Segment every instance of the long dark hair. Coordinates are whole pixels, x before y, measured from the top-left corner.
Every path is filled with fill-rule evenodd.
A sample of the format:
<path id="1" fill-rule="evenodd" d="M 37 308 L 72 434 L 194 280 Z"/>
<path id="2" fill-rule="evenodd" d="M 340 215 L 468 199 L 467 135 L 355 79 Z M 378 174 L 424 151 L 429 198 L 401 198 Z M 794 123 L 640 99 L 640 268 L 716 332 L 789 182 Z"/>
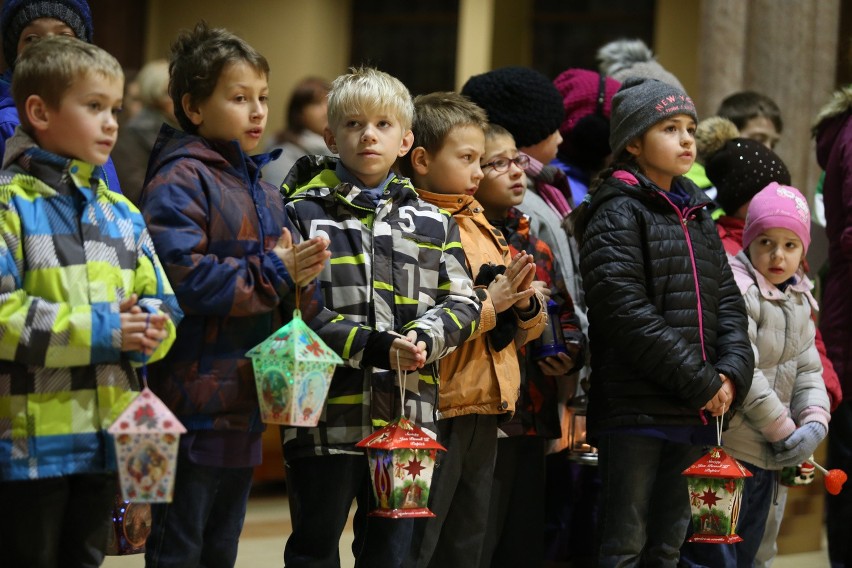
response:
<path id="1" fill-rule="evenodd" d="M 275 144 L 281 144 L 287 142 L 295 142 L 300 134 L 307 128 L 303 116 L 304 109 L 310 105 L 318 103 L 325 99 L 331 89 L 331 83 L 319 77 L 306 77 L 295 86 L 292 92 L 286 108 L 286 119 L 285 128 L 276 134 Z"/>
<path id="2" fill-rule="evenodd" d="M 589 186 L 588 192 L 583 201 L 574 208 L 566 220 L 566 225 L 569 230 L 577 240 L 578 245 L 582 245 L 585 229 L 588 222 L 588 209 L 593 197 L 605 180 L 612 176 L 613 173 L 618 170 L 625 170 L 633 172 L 639 171 L 639 167 L 635 157 L 625 149 L 608 167 L 601 171 L 591 182 Z"/>

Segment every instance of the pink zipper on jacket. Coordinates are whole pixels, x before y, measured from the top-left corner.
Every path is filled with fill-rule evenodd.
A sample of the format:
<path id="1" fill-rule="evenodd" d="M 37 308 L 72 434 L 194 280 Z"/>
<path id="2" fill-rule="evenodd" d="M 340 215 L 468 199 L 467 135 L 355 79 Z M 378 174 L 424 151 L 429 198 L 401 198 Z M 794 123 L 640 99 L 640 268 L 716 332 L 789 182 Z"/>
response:
<path id="1" fill-rule="evenodd" d="M 704 206 L 696 206 L 685 209 L 685 212 L 681 212 L 680 208 L 672 202 L 664 192 L 658 192 L 671 206 L 675 211 L 678 216 L 680 223 L 688 248 L 692 267 L 693 279 L 696 295 L 698 313 L 700 340 L 703 361 L 707 361 L 704 336 L 703 319 L 703 309 L 700 294 L 700 289 L 694 252 L 690 236 L 687 227 L 687 222 L 694 217 L 694 212 L 701 209 Z M 701 420 L 704 425 L 708 424 L 704 411 L 700 408 L 699 415 Z"/>

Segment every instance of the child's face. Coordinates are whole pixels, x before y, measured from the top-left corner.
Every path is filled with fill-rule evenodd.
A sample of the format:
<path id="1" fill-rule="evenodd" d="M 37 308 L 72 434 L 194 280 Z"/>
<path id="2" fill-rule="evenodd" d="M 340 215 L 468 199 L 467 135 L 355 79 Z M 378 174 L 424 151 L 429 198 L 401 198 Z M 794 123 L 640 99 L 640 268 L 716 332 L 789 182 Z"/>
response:
<path id="1" fill-rule="evenodd" d="M 351 115 L 344 115 L 339 124 L 325 129 L 325 141 L 330 150 L 338 154 L 344 166 L 367 188 L 376 187 L 385 180 L 397 158 L 406 154 L 411 147 L 413 136 L 410 130 L 403 130 L 399 120 L 394 114 L 383 110 L 373 110 Z"/>
<path id="2" fill-rule="evenodd" d="M 43 104 L 44 115 L 36 120 L 30 120 L 40 147 L 63 157 L 79 159 L 95 165 L 103 165 L 107 160 L 117 138 L 118 127 L 117 116 L 121 108 L 123 93 L 123 80 L 118 78 L 107 78 L 94 73 L 86 73 L 75 81 L 61 99 L 57 110 Z M 34 94 L 27 102 L 28 111 Z"/>
<path id="3" fill-rule="evenodd" d="M 804 253 L 803 244 L 793 231 L 783 228 L 772 228 L 758 235 L 749 245 L 748 250 L 751 261 L 756 270 L 774 285 L 781 284 L 793 276 L 800 267 Z"/>
<path id="4" fill-rule="evenodd" d="M 425 190 L 442 194 L 461 194 L 474 195 L 484 175 L 480 165 L 480 159 L 484 152 L 485 138 L 483 130 L 479 126 L 467 125 L 453 128 L 447 135 L 441 148 L 432 155 L 422 147 L 415 148 L 416 154 L 412 156 L 412 163 L 416 176 L 416 186 Z"/>
<path id="5" fill-rule="evenodd" d="M 198 134 L 204 138 L 227 141 L 237 140 L 242 150 L 247 153 L 256 149 L 264 132 L 268 115 L 268 85 L 266 75 L 256 70 L 244 61 L 237 61 L 224 66 L 218 79 L 214 90 L 208 98 L 198 104 L 191 101 L 188 95 L 184 95 L 183 104 L 185 113 L 198 128 Z"/>
<path id="6" fill-rule="evenodd" d="M 770 149 L 774 149 L 780 139 L 780 135 L 777 131 L 772 121 L 768 118 L 764 116 L 758 116 L 748 120 L 740 132 L 740 137 L 754 140 L 764 145 Z"/>
<path id="7" fill-rule="evenodd" d="M 46 37 L 61 35 L 72 37 L 77 37 L 72 28 L 62 21 L 54 18 L 45 17 L 33 20 L 23 29 L 19 37 L 17 47 L 17 54 L 19 57 L 26 47 Z"/>
<path id="8" fill-rule="evenodd" d="M 563 139 L 558 129 L 548 137 L 534 145 L 520 149 L 526 154 L 537 160 L 543 164 L 548 164 L 556 158 L 558 151 L 558 146 L 562 143 Z"/>
<path id="9" fill-rule="evenodd" d="M 662 189 L 669 190 L 673 178 L 685 174 L 691 167 L 695 159 L 694 136 L 696 123 L 689 115 L 682 114 L 669 117 L 651 126 L 642 136 L 631 141 L 626 148 L 634 156 L 642 172 Z"/>
<path id="10" fill-rule="evenodd" d="M 522 203 L 526 187 L 526 178 L 524 170 L 515 160 L 519 158 L 519 153 L 511 136 L 501 135 L 486 139 L 485 146 L 485 151 L 481 160 L 481 166 L 484 176 L 476 193 L 476 198 L 484 207 L 486 216 L 490 219 L 500 219 L 505 218 L 509 209 Z"/>

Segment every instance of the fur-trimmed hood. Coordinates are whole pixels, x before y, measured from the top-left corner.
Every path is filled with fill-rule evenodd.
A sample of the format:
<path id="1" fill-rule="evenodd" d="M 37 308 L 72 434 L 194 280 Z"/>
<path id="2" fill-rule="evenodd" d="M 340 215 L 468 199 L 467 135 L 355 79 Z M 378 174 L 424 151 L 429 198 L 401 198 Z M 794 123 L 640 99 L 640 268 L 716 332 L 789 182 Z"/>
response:
<path id="1" fill-rule="evenodd" d="M 830 101 L 821 109 L 816 118 L 812 131 L 816 141 L 816 154 L 819 165 L 825 169 L 829 155 L 838 135 L 841 131 L 843 126 L 852 114 L 852 85 L 848 85 L 834 93 Z"/>

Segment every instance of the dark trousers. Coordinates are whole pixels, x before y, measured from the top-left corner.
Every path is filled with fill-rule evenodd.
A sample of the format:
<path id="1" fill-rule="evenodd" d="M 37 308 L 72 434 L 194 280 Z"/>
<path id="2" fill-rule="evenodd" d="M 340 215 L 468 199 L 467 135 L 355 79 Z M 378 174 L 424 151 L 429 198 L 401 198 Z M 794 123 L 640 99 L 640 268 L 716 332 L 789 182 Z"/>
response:
<path id="1" fill-rule="evenodd" d="M 599 436 L 599 465 L 602 484 L 601 503 L 599 564 L 600 568 L 638 566 L 673 567 L 677 565 L 682 544 L 691 520 L 687 481 L 680 473 L 697 460 L 702 454 L 702 447 L 675 443 L 651 437 L 624 433 L 610 433 Z"/>
<path id="2" fill-rule="evenodd" d="M 568 451 L 564 451 L 546 456 L 546 472 L 545 551 L 546 560 L 557 562 L 567 562 L 575 568 L 586 568 L 597 564 L 597 544 L 598 504 L 601 487 L 599 468 L 595 465 L 587 465 L 574 462 L 568 459 Z"/>
<path id="3" fill-rule="evenodd" d="M 0 563 L 4 566 L 49 568 L 60 567 L 97 567 L 102 564 L 107 541 L 112 525 L 111 513 L 116 490 L 116 478 L 114 474 L 83 474 L 54 478 L 0 483 Z"/>
<path id="4" fill-rule="evenodd" d="M 847 482 L 840 493 L 836 496 L 826 493 L 826 521 L 829 556 L 832 568 L 852 567 L 852 483 Z M 852 475 L 852 400 L 846 399 L 832 414 L 828 439 L 828 468 L 838 468 Z M 821 482 L 818 478 L 817 483 Z"/>
<path id="5" fill-rule="evenodd" d="M 752 568 L 765 531 L 769 510 L 772 504 L 778 480 L 777 472 L 763 469 L 746 462 L 740 462 L 753 474 L 745 482 L 738 523 L 735 532 L 744 540 L 734 544 L 685 543 L 682 549 L 681 567 L 706 568 L 726 567 L 734 568 Z"/>
<path id="6" fill-rule="evenodd" d="M 252 467 L 228 468 L 198 465 L 193 463 L 180 450 L 179 455 L 172 503 L 152 505 L 152 530 L 146 542 L 146 568 L 187 568 L 201 566 L 208 568 L 232 568 L 236 560 L 239 537 L 243 526 L 253 471 Z"/>
<path id="7" fill-rule="evenodd" d="M 498 439 L 496 461 L 492 486 L 485 541 L 480 564 L 481 568 L 515 568 L 521 566 L 536 568 L 543 564 L 543 547 L 545 508 L 545 439 L 537 436 L 515 436 Z"/>
<path id="8" fill-rule="evenodd" d="M 414 519 L 392 519 L 367 516 L 375 506 L 367 458 L 363 455 L 331 455 L 299 458 L 287 462 L 287 485 L 292 526 L 292 532 L 285 545 L 284 558 L 286 568 L 336 568 L 340 567 L 339 542 L 354 499 L 357 507 L 353 523 L 354 540 L 351 548 L 358 568 L 400 568 L 412 566 L 414 561 L 411 543 L 415 526 Z"/>
<path id="9" fill-rule="evenodd" d="M 497 417 L 493 415 L 466 415 L 438 421 L 439 441 L 447 448 L 447 452 L 439 453 L 430 491 L 430 508 L 437 517 L 416 522 L 426 524 L 421 540 L 415 540 L 414 548 L 419 551 L 417 566 L 422 567 L 429 566 L 435 568 L 469 568 L 478 566 L 484 543 L 497 447 Z"/>

